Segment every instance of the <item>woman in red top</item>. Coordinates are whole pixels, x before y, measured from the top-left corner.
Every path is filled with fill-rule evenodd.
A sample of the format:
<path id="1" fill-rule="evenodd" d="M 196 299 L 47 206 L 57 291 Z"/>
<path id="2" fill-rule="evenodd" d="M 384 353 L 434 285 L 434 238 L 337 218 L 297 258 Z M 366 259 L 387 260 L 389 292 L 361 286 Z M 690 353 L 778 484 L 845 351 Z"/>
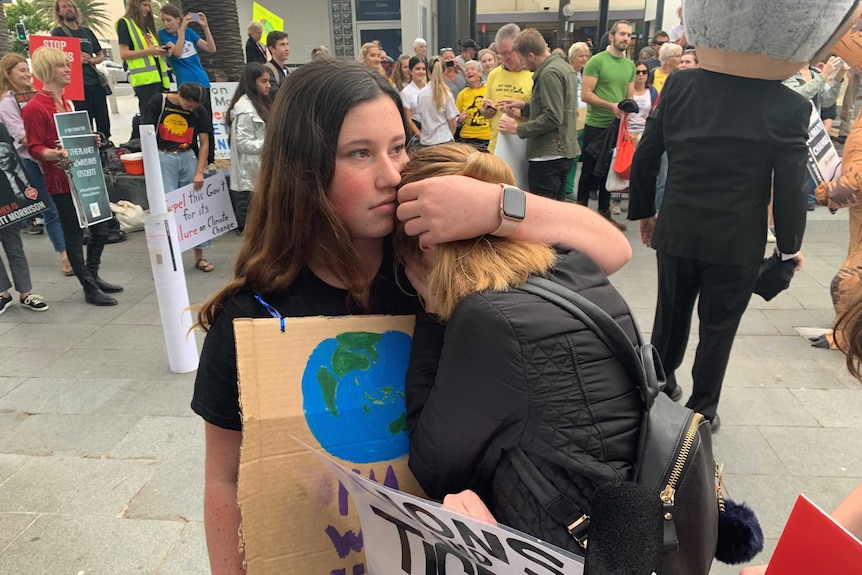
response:
<path id="1" fill-rule="evenodd" d="M 64 52 L 54 48 L 42 47 L 35 51 L 32 58 L 33 73 L 42 80 L 44 86 L 21 111 L 28 140 L 28 150 L 33 159 L 39 161 L 45 176 L 46 187 L 55 202 L 63 232 L 69 263 L 84 289 L 85 299 L 88 303 L 104 306 L 116 305 L 117 301 L 106 293 L 122 292 L 122 287 L 107 283 L 99 277 L 100 260 L 108 233 L 108 223 L 103 222 L 89 226 L 90 238 L 87 247 L 86 265 L 83 253 L 83 234 L 73 202 L 69 183 L 65 172 L 58 163 L 68 157 L 68 152 L 60 146 L 54 120 L 54 113 L 72 112 L 71 104 L 63 98 L 63 89 L 71 83 L 71 72 L 69 59 Z"/>

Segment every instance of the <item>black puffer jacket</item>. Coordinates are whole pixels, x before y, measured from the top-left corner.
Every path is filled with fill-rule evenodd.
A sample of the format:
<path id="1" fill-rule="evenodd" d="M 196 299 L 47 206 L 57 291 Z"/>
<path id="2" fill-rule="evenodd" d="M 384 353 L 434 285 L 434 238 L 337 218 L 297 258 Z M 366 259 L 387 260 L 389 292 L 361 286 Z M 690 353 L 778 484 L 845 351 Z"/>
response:
<path id="1" fill-rule="evenodd" d="M 589 502 L 596 487 L 610 480 L 631 479 L 643 404 L 621 365 L 593 333 L 571 315 L 537 296 L 514 289 L 504 293 L 481 293 L 471 295 L 458 305 L 447 326 L 435 379 L 429 365 L 428 337 L 422 322 L 417 324 L 416 342 L 422 346 L 408 375 L 407 399 L 410 434 L 410 468 L 427 494 L 435 499 L 470 487 L 484 499 L 500 522 L 577 553 L 580 549 L 567 532 L 544 511 L 520 480 L 507 459 L 507 450 L 519 446 L 545 475 L 573 500 Z M 614 317 L 634 342 L 634 328 L 626 304 L 596 264 L 586 255 L 572 252 L 562 255 L 549 279 L 584 295 Z"/>

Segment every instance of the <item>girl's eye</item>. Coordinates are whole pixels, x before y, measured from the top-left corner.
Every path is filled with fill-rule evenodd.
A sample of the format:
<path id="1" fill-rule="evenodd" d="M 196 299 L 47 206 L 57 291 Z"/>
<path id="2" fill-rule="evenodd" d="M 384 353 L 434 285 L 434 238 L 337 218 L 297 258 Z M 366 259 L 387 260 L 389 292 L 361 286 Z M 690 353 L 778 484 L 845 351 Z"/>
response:
<path id="1" fill-rule="evenodd" d="M 366 149 L 361 149 L 363 150 L 358 150 L 354 151 L 351 155 L 357 158 L 366 158 L 370 157 L 370 151 Z"/>
<path id="2" fill-rule="evenodd" d="M 406 146 L 402 144 L 395 147 L 392 152 L 392 155 L 397 156 L 399 156 L 405 152 Z"/>

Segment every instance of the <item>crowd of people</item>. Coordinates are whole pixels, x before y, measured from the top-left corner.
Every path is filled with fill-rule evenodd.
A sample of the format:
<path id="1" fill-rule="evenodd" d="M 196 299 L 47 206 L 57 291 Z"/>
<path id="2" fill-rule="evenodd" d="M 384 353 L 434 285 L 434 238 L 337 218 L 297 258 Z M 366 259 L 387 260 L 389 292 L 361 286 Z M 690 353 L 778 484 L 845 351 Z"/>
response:
<path id="1" fill-rule="evenodd" d="M 641 240 L 657 251 L 659 285 L 652 339 L 668 376 L 664 392 L 677 402 L 684 395 L 675 378 L 686 348 L 696 298 L 701 329 L 688 405 L 719 429 L 718 401 L 734 335 L 755 286 L 773 213 L 778 256 L 799 268 L 807 196 L 836 208 L 858 204 L 857 181 L 847 176 L 833 186 L 801 189 L 810 99 L 828 121 L 846 69 L 834 59 L 801 70 L 782 85 L 701 70 L 697 52 L 688 46 L 680 12 L 680 27 L 659 33 L 632 59 L 632 23 L 614 22 L 596 51 L 586 42 L 553 52 L 540 32 L 506 23 L 483 50 L 472 39 L 428 57 L 426 40 L 417 37 L 410 53 L 389 58 L 378 41 L 364 43 L 356 61 L 332 58 L 324 45 L 313 49 L 311 62 L 290 70 L 288 33 L 269 31 L 264 45 L 260 23 L 249 23 L 244 69 L 226 116 L 231 148 L 230 189 L 242 242 L 232 280 L 203 304 L 197 322 L 206 332 L 191 408 L 206 421 L 205 526 L 213 574 L 243 573 L 236 488 L 242 438 L 233 319 L 387 314 L 417 316 L 406 388 L 411 469 L 427 494 L 464 510 L 481 498 L 482 512 L 577 553 L 582 548 L 543 511 L 526 518 L 496 491 L 500 482 L 519 483 L 508 453 L 517 446 L 544 472 L 560 479 L 572 500 L 588 501 L 599 481 L 632 480 L 643 406 L 611 352 L 583 371 L 568 348 L 580 344 L 577 322 L 556 306 L 517 289 L 534 275 L 587 295 L 608 310 L 634 344 L 636 339 L 628 308 L 607 280 L 632 257 L 621 209 L 604 179 L 619 129 L 626 126 L 637 149 L 631 169 L 629 220 L 638 221 Z M 31 68 L 45 86 L 20 110 L 14 96 L 32 86 L 28 61 L 8 54 L 0 62 L 0 120 L 9 132 L 29 179 L 49 207 L 44 223 L 65 272 L 77 276 L 88 304 L 113 306 L 122 287 L 103 280 L 99 272 L 108 224 L 90 225 L 86 254 L 53 118 L 54 113 L 86 108 L 102 138 L 111 136 L 104 89 L 86 72 L 105 56 L 72 0 L 56 0 L 57 34 L 82 38 L 85 101 L 64 100 L 72 65 L 64 52 L 48 47 L 34 51 Z M 163 5 L 157 30 L 149 0 L 130 0 L 116 31 L 144 123 L 156 126 L 162 178 L 167 191 L 191 184 L 200 189 L 213 154 L 210 83 L 198 53 L 217 51 L 205 14 L 183 14 L 172 4 Z M 20 304 L 38 312 L 49 307 L 32 289 L 18 225 L 0 229 Z M 855 375 L 862 355 L 858 300 L 843 296 L 840 334 L 830 341 L 847 352 Z M 529 192 L 518 189 L 512 167 L 494 153 L 506 139 L 522 140 Z M 716 151 L 742 166 L 730 177 L 703 154 Z M 839 516 L 858 530 L 858 493 Z M 0 314 L 12 300 L 10 280 L 1 268 Z M 695 207 L 681 192 L 693 181 L 704 199 Z M 206 273 L 214 269 L 198 245 L 194 267 Z M 848 134 L 848 151 L 862 150 L 858 127 Z M 716 218 L 731 202 L 733 220 Z M 719 94 L 726 99 L 724 108 L 709 106 Z M 691 147 L 696 138 L 711 138 L 709 145 Z M 597 213 L 588 209 L 592 196 L 599 200 Z M 618 376 L 597 378 L 597 369 Z M 168 91 L 172 73 L 178 90 Z M 188 26 L 200 24 L 203 38 Z"/>

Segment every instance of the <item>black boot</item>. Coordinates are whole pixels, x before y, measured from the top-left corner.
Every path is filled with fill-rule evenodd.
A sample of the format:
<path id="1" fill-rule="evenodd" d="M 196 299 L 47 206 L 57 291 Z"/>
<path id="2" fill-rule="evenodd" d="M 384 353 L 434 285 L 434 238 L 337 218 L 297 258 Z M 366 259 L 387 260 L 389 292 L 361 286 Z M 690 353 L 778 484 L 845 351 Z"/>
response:
<path id="1" fill-rule="evenodd" d="M 84 286 L 85 301 L 88 303 L 99 306 L 113 306 L 118 304 L 117 300 L 109 296 L 96 286 L 88 284 Z"/>
<path id="2" fill-rule="evenodd" d="M 598 213 L 612 223 L 619 231 L 624 232 L 627 230 L 627 225 L 621 222 L 614 220 L 609 210 L 599 210 Z"/>
<path id="3" fill-rule="evenodd" d="M 87 247 L 87 254 L 86 267 L 96 286 L 104 293 L 118 293 L 124 291 L 122 286 L 110 284 L 99 277 L 99 270 L 106 237 L 108 232 L 107 222 L 102 222 L 90 228 L 91 240 Z"/>
<path id="4" fill-rule="evenodd" d="M 125 291 L 122 286 L 111 284 L 105 281 L 97 275 L 97 272 L 95 273 L 91 271 L 96 285 L 102 292 L 107 293 L 117 293 Z"/>

